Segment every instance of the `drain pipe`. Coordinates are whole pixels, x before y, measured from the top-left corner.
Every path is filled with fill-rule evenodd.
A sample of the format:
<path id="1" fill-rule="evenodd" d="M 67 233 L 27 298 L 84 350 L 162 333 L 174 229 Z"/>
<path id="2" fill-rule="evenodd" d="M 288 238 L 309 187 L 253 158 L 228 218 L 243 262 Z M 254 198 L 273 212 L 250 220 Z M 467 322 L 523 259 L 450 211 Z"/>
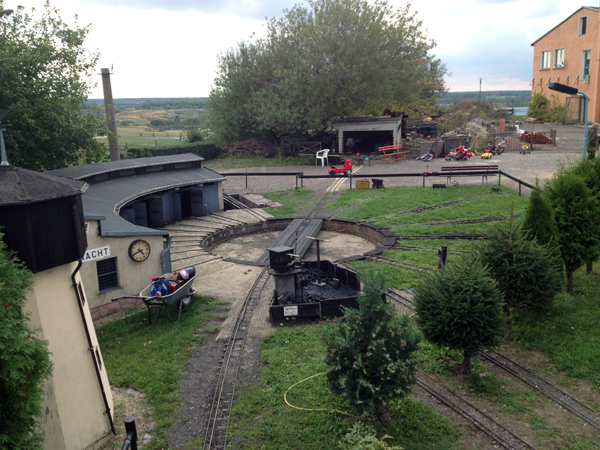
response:
<path id="1" fill-rule="evenodd" d="M 171 244 L 172 240 L 172 235 L 168 234 L 163 245 L 163 250 L 161 253 L 161 269 L 163 274 L 171 273 L 172 271 L 170 255 Z"/>
<path id="2" fill-rule="evenodd" d="M 86 320 L 83 306 L 85 301 L 81 284 L 76 282 L 75 277 L 83 264 L 83 260 L 79 258 L 77 267 L 71 276 L 72 283 L 78 303 L 81 316 L 88 343 L 88 349 L 92 357 L 98 382 L 102 395 L 109 421 L 112 433 L 117 436 L 114 425 L 107 397 L 102 380 L 97 358 L 94 352 L 94 348 L 91 337 L 90 331 Z"/>

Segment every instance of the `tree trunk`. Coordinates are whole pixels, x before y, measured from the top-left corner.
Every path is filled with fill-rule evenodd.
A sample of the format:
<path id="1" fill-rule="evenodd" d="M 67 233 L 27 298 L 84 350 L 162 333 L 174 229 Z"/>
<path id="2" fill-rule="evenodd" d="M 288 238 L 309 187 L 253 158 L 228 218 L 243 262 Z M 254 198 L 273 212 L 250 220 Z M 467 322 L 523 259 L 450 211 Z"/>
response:
<path id="1" fill-rule="evenodd" d="M 377 421 L 382 425 L 384 425 L 382 417 L 382 414 L 380 406 L 376 403 L 375 404 L 375 413 Z"/>
<path id="2" fill-rule="evenodd" d="M 506 320 L 504 337 L 505 341 L 511 341 L 513 337 L 512 334 L 512 325 L 510 315 L 510 309 L 508 305 L 504 304 L 503 308 Z"/>
<path id="3" fill-rule="evenodd" d="M 574 293 L 573 292 L 573 270 L 567 268 L 566 271 L 566 292 L 570 294 Z"/>
<path id="4" fill-rule="evenodd" d="M 463 358 L 462 369 L 463 373 L 468 374 L 471 372 L 471 356 L 465 353 L 463 354 Z"/>
<path id="5" fill-rule="evenodd" d="M 512 323 L 510 317 L 507 317 L 505 325 L 505 330 L 504 337 L 505 341 L 509 342 L 513 340 L 512 327 Z"/>
<path id="6" fill-rule="evenodd" d="M 591 274 L 593 270 L 593 262 L 591 261 L 586 264 L 586 274 Z"/>

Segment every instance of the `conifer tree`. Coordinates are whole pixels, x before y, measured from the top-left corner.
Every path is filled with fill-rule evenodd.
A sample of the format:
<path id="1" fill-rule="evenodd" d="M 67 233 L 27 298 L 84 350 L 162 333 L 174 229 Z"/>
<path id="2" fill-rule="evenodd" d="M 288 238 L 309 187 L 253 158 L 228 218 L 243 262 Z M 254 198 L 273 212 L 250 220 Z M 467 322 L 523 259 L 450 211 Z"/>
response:
<path id="1" fill-rule="evenodd" d="M 573 293 L 573 272 L 587 262 L 592 260 L 597 253 L 597 249 L 600 244 L 600 210 L 597 198 L 593 196 L 590 190 L 586 185 L 582 178 L 570 171 L 563 171 L 555 176 L 548 188 L 549 198 L 553 207 L 558 230 L 558 235 L 561 254 L 565 265 L 566 273 L 566 289 L 567 293 Z"/>
<path id="2" fill-rule="evenodd" d="M 31 288 L 32 280 L 31 273 L 7 251 L 0 233 L 0 272 L 2 276 L 0 283 L 0 448 L 15 450 L 42 450 L 44 437 L 39 428 L 39 419 L 42 414 L 41 403 L 44 396 L 44 380 L 51 374 L 51 365 L 46 343 L 37 339 L 28 325 L 28 318 L 22 310 L 25 302 L 26 291 Z"/>
<path id="3" fill-rule="evenodd" d="M 326 347 L 327 380 L 330 388 L 335 394 L 340 395 L 360 414 L 375 414 L 380 423 L 382 409 L 392 400 L 401 398 L 407 395 L 415 382 L 415 362 L 412 355 L 420 341 L 420 337 L 415 327 L 407 316 L 398 317 L 391 305 L 383 303 L 382 295 L 385 291 L 385 282 L 381 276 L 373 275 L 363 275 L 364 291 L 359 297 L 359 309 L 344 309 L 344 321 L 332 324 L 327 329 L 324 336 Z"/>
<path id="4" fill-rule="evenodd" d="M 600 159 L 594 158 L 593 159 L 582 161 L 573 167 L 573 172 L 583 178 L 586 185 L 590 190 L 593 196 L 597 199 L 599 199 L 600 191 Z M 592 263 L 597 260 L 600 255 L 600 245 L 594 248 L 590 248 L 587 255 L 586 266 L 586 273 L 589 274 L 592 272 Z"/>
<path id="5" fill-rule="evenodd" d="M 498 283 L 498 287 L 504 298 L 504 311 L 506 320 L 505 335 L 505 340 L 512 340 L 512 327 L 511 314 L 515 311 L 522 311 L 532 314 L 541 314 L 549 309 L 553 302 L 555 296 L 562 288 L 564 281 L 562 262 L 557 256 L 553 247 L 549 245 L 543 246 L 538 243 L 536 239 L 531 239 L 515 224 L 511 206 L 510 219 L 506 227 L 497 227 L 489 240 L 479 245 L 477 249 L 481 261 L 489 267 L 490 274 Z M 548 224 L 546 223 L 541 231 L 548 232 Z M 550 237 L 550 242 L 555 238 Z"/>
<path id="6" fill-rule="evenodd" d="M 540 245 L 549 245 L 553 247 L 558 247 L 558 229 L 556 223 L 552 206 L 548 197 L 548 193 L 536 186 L 532 191 L 529 202 L 521 228 L 527 233 L 529 238 L 535 238 Z"/>
<path id="7" fill-rule="evenodd" d="M 453 263 L 447 264 L 443 270 L 427 274 L 417 290 L 414 300 L 417 313 L 416 320 L 426 340 L 438 345 L 449 347 L 463 352 L 463 360 L 462 369 L 465 374 L 471 371 L 471 357 L 484 347 L 491 347 L 497 344 L 502 333 L 504 324 L 502 295 L 497 287 L 497 282 L 490 276 L 488 268 L 472 255 Z"/>

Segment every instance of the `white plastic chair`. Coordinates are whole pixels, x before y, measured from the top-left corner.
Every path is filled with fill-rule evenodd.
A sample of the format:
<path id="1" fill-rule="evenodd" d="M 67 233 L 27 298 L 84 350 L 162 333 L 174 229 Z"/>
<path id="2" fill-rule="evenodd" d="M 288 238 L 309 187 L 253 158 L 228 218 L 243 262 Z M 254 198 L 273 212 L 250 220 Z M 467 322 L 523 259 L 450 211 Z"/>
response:
<path id="1" fill-rule="evenodd" d="M 319 160 L 321 160 L 322 164 L 323 168 L 325 164 L 325 160 L 327 160 L 327 165 L 328 163 L 328 154 L 330 151 L 330 149 L 325 149 L 318 151 L 316 154 L 315 165 L 317 165 Z"/>

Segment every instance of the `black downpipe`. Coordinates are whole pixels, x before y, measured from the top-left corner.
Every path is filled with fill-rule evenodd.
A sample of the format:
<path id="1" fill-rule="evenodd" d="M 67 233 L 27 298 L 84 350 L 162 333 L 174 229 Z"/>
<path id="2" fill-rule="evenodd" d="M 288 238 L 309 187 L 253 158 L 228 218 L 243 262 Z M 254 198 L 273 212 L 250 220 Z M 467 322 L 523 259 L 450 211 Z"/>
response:
<path id="1" fill-rule="evenodd" d="M 97 377 L 98 382 L 102 395 L 111 428 L 112 434 L 117 435 L 114 425 L 105 390 L 103 385 L 99 366 L 95 354 L 88 325 L 84 313 L 83 304 L 75 278 L 76 275 L 82 266 L 83 261 L 79 258 L 77 267 L 71 276 L 73 286 L 77 300 L 82 320 L 88 341 L 88 349 L 92 357 Z"/>

